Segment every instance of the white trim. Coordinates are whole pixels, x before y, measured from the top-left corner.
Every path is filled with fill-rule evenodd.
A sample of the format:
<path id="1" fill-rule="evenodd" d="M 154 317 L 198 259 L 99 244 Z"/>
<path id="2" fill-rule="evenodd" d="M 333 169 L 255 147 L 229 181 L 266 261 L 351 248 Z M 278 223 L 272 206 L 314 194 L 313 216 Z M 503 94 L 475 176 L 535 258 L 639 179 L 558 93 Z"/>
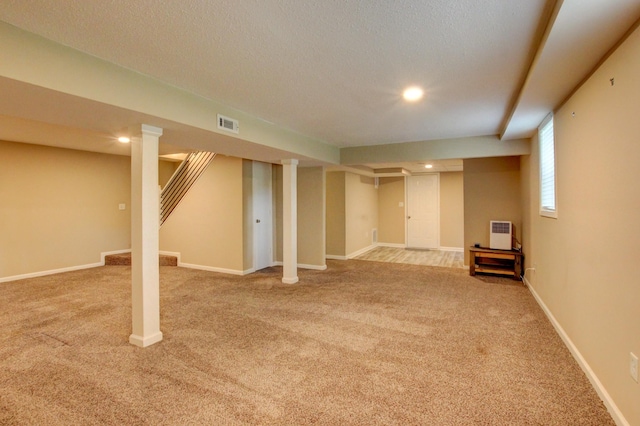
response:
<path id="1" fill-rule="evenodd" d="M 48 270 L 29 273 L 5 277 L 0 277 L 0 283 L 15 281 L 25 279 L 41 277 L 51 275 L 68 272 L 105 266 L 105 257 L 109 255 L 127 253 L 131 252 L 131 249 L 124 249 L 122 250 L 111 251 L 105 252 L 101 252 L 100 256 L 101 260 L 95 263 L 66 267 L 52 270 Z"/>
<path id="2" fill-rule="evenodd" d="M 388 243 L 378 242 L 376 245 L 380 247 L 403 248 L 406 248 L 406 244 Z"/>
<path id="3" fill-rule="evenodd" d="M 631 426 L 625 418 L 605 388 L 591 368 L 578 349 L 574 344 L 543 301 L 525 276 L 523 281 L 538 303 L 571 353 L 574 358 L 580 366 L 594 388 L 605 405 L 616 424 L 620 426 Z"/>
<path id="4" fill-rule="evenodd" d="M 104 266 L 104 262 L 99 263 L 88 264 L 62 268 L 53 270 L 42 271 L 0 278 L 0 283 L 15 281 L 25 279 L 34 278 L 67 272 Z"/>
<path id="5" fill-rule="evenodd" d="M 223 268 L 216 267 L 205 265 L 201 265 L 186 263 L 181 262 L 181 252 L 159 251 L 159 254 L 164 255 L 173 256 L 177 258 L 177 266 L 192 269 L 207 271 L 211 272 L 224 273 L 234 275 L 238 275 L 243 276 L 257 271 L 253 268 L 245 270 L 238 270 Z"/>
<path id="6" fill-rule="evenodd" d="M 438 250 L 445 251 L 460 252 L 464 252 L 464 248 L 458 247 L 439 247 Z"/>
<path id="7" fill-rule="evenodd" d="M 298 267 L 304 269 L 316 270 L 320 270 L 322 271 L 327 269 L 327 265 L 318 265 L 302 264 L 298 264 Z"/>
<path id="8" fill-rule="evenodd" d="M 274 236 L 273 227 L 274 227 L 272 202 L 273 202 L 272 168 L 270 163 L 265 163 L 256 161 L 252 161 L 251 165 L 252 173 L 252 202 L 251 212 L 253 256 L 253 271 L 269 267 L 262 264 L 257 265 L 257 259 L 261 258 L 260 254 L 266 249 L 258 243 L 262 242 L 256 229 L 259 223 L 268 228 L 266 232 L 268 240 L 266 245 L 267 259 L 273 260 L 273 254 Z M 257 176 L 262 174 L 265 178 L 268 194 L 268 201 L 267 205 L 259 206 L 257 202 L 259 190 L 262 186 L 258 182 Z"/>
<path id="9" fill-rule="evenodd" d="M 247 275 L 247 274 L 255 271 L 251 269 L 247 270 L 236 270 L 216 267 L 200 265 L 184 263 L 180 262 L 178 266 L 191 269 L 203 270 L 204 271 L 223 273 L 234 275 Z"/>
<path id="10" fill-rule="evenodd" d="M 318 265 L 302 264 L 298 263 L 297 266 L 298 268 L 314 270 L 325 270 L 327 269 L 327 265 Z M 274 263 L 273 261 L 273 266 L 282 266 L 283 262 L 279 261 L 275 261 Z"/>
<path id="11" fill-rule="evenodd" d="M 555 118 L 552 111 L 543 119 L 538 128 L 538 143 L 539 159 L 538 163 L 539 171 L 539 216 L 557 219 L 558 215 L 557 172 L 557 167 L 555 135 L 553 119 Z M 553 203 L 553 208 L 548 208 L 543 206 L 544 189 L 543 166 L 543 152 L 546 148 L 550 148 L 544 143 L 550 143 L 552 149 L 551 152 L 553 156 L 553 166 L 552 170 L 553 176 L 553 184 L 552 186 L 554 198 Z M 544 129 L 550 124 L 551 126 L 550 141 L 547 139 L 543 139 Z"/>
<path id="12" fill-rule="evenodd" d="M 347 255 L 346 258 L 348 259 L 352 259 L 365 253 L 375 248 L 377 246 L 375 245 L 371 245 L 369 246 L 352 253 Z"/>
<path id="13" fill-rule="evenodd" d="M 339 255 L 332 255 L 329 254 L 325 255 L 326 260 L 327 259 L 336 260 L 346 260 L 348 259 L 347 256 Z"/>
<path id="14" fill-rule="evenodd" d="M 540 208 L 539 213 L 540 216 L 545 217 L 556 219 L 558 218 L 557 208 L 556 210 L 549 210 L 542 208 Z"/>
<path id="15" fill-rule="evenodd" d="M 163 333 L 159 331 L 156 333 L 149 336 L 144 337 L 132 334 L 130 335 L 129 339 L 129 343 L 139 347 L 144 348 L 156 343 L 162 341 L 163 337 Z"/>

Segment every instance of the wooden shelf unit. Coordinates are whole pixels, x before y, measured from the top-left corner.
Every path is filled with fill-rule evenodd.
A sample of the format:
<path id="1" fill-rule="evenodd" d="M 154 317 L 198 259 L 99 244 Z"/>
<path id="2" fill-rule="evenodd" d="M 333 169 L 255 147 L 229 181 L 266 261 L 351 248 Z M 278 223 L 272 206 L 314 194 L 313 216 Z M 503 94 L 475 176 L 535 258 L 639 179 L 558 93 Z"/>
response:
<path id="1" fill-rule="evenodd" d="M 473 276 L 477 273 L 483 273 L 509 276 L 520 281 L 523 269 L 524 257 L 522 252 L 514 250 L 502 250 L 478 247 L 471 247 L 469 263 L 470 267 L 470 275 Z"/>

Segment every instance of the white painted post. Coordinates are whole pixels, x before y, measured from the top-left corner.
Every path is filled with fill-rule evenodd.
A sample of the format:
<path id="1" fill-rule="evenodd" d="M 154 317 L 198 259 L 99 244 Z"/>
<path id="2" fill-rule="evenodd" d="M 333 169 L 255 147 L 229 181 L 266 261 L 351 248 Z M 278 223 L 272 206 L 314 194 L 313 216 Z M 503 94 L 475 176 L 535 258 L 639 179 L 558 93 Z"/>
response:
<path id="1" fill-rule="evenodd" d="M 146 347 L 162 340 L 163 336 L 160 330 L 159 299 L 159 213 L 158 170 L 158 152 L 159 138 L 164 131 L 160 128 L 142 124 L 141 128 L 142 136 L 132 138 L 131 153 L 131 212 L 132 264 L 132 333 L 129 339 L 131 344 L 141 347 Z"/>
<path id="2" fill-rule="evenodd" d="M 298 282 L 297 269 L 297 168 L 298 160 L 294 159 L 282 160 L 283 168 L 283 275 L 282 282 L 288 284 L 293 284 Z"/>

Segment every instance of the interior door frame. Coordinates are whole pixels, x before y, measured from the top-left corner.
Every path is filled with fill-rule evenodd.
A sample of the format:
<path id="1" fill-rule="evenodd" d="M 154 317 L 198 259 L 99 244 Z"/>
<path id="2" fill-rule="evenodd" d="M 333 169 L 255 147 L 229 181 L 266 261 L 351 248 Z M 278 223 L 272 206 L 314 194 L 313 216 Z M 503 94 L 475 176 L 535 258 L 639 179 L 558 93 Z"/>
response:
<path id="1" fill-rule="evenodd" d="M 409 181 L 410 177 L 416 177 L 428 175 L 434 175 L 437 179 L 437 194 L 435 198 L 437 203 L 436 214 L 437 219 L 436 242 L 435 250 L 440 248 L 440 240 L 441 236 L 440 229 L 441 225 L 440 208 L 440 198 L 441 194 L 440 187 L 440 172 L 434 172 L 432 173 L 420 173 L 405 177 L 405 213 L 404 217 L 405 221 L 405 248 L 412 248 L 409 244 Z"/>
<path id="2" fill-rule="evenodd" d="M 274 240 L 273 223 L 273 219 L 274 211 L 272 203 L 273 195 L 273 181 L 272 183 L 273 172 L 271 164 L 254 161 L 252 163 L 252 196 L 253 200 L 252 205 L 252 230 L 253 260 L 252 264 L 254 271 L 274 265 L 274 255 L 273 244 Z M 269 217 L 264 217 L 263 212 L 259 212 L 256 205 L 256 189 L 258 186 L 258 182 L 256 178 L 256 170 L 262 166 L 266 174 L 268 174 L 268 179 L 266 179 L 266 185 L 268 188 L 268 200 L 266 204 L 268 210 L 267 215 Z M 267 228 L 269 237 L 265 245 L 268 246 L 269 260 L 266 266 L 256 264 L 259 258 L 258 254 L 262 249 L 259 243 L 259 232 L 257 232 L 257 220 L 260 220 L 260 225 Z"/>

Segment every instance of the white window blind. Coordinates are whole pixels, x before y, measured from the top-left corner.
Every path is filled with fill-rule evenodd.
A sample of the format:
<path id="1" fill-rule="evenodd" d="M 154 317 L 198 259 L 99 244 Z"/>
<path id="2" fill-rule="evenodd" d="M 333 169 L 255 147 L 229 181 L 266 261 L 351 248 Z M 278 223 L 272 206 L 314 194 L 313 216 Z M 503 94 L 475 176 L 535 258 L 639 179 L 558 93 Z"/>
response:
<path id="1" fill-rule="evenodd" d="M 540 214 L 544 216 L 557 217 L 556 198 L 555 158 L 555 145 L 554 138 L 553 115 L 549 114 L 543 121 L 539 128 L 540 164 Z"/>

